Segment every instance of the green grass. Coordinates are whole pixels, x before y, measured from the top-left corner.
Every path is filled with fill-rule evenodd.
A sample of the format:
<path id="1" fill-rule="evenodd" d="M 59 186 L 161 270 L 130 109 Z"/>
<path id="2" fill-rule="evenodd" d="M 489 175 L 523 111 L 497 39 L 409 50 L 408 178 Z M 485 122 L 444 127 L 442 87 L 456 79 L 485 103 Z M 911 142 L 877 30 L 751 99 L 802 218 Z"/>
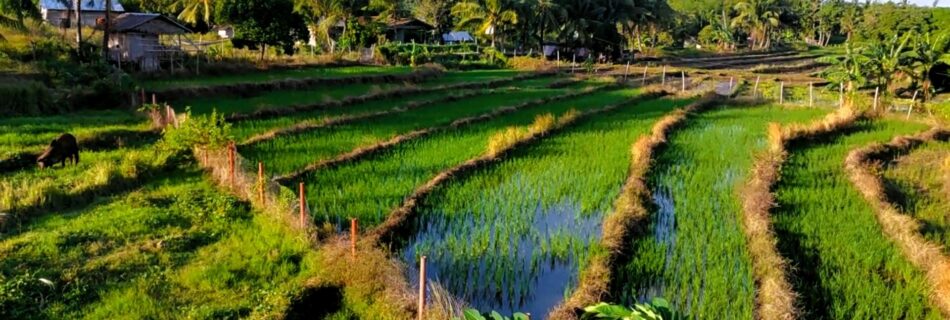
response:
<path id="1" fill-rule="evenodd" d="M 892 195 L 891 200 L 904 212 L 909 214 L 922 223 L 921 233 L 926 239 L 943 247 L 944 254 L 950 254 L 950 191 L 950 182 L 944 179 L 950 170 L 950 146 L 948 142 L 931 141 L 924 144 L 910 153 L 899 157 L 882 172 L 885 183 Z"/>
<path id="2" fill-rule="evenodd" d="M 269 174 L 285 174 L 304 167 L 308 164 L 321 160 L 328 159 L 361 146 L 373 144 L 410 131 L 448 123 L 459 118 L 476 115 L 491 111 L 500 107 L 514 105 L 544 97 L 548 97 L 566 93 L 568 89 L 526 88 L 510 88 L 493 94 L 478 96 L 463 100 L 418 109 L 381 118 L 355 122 L 333 127 L 314 130 L 299 134 L 282 137 L 239 148 L 242 155 L 254 162 L 263 161 L 267 167 Z"/>
<path id="3" fill-rule="evenodd" d="M 827 113 L 827 109 L 783 109 L 779 107 L 726 107 L 709 111 L 689 119 L 683 129 L 672 133 L 668 148 L 659 152 L 648 179 L 657 209 L 652 212 L 648 235 L 632 244 L 632 260 L 622 269 L 616 282 L 617 295 L 623 303 L 646 301 L 658 296 L 668 298 L 676 309 L 693 317 L 717 319 L 753 319 L 755 286 L 741 222 L 742 212 L 736 189 L 745 180 L 754 160 L 753 154 L 764 149 L 768 122 L 806 122 Z"/>
<path id="4" fill-rule="evenodd" d="M 50 213 L 34 221 L 26 231 L 0 240 L 0 293 L 0 318 L 124 318 L 131 319 L 164 318 L 274 317 L 290 302 L 290 296 L 300 291 L 304 280 L 314 272 L 313 255 L 305 240 L 287 235 L 293 232 L 267 217 L 253 215 L 246 204 L 218 192 L 195 171 L 185 170 L 154 181 L 135 191 L 104 198 L 92 205 L 75 211 Z M 51 287 L 41 283 L 40 278 L 51 280 Z"/>
<path id="5" fill-rule="evenodd" d="M 777 233 L 779 251 L 791 262 L 792 282 L 802 307 L 803 317 L 833 319 L 939 319 L 940 315 L 927 298 L 927 284 L 923 274 L 906 260 L 899 249 L 884 235 L 873 210 L 848 179 L 844 169 L 844 158 L 849 151 L 873 142 L 884 142 L 897 135 L 905 135 L 921 131 L 926 128 L 922 125 L 890 120 L 872 121 L 859 121 L 856 131 L 811 144 L 793 146 L 776 189 L 778 207 L 773 212 L 773 225 Z"/>
<path id="6" fill-rule="evenodd" d="M 148 130 L 150 123 L 144 118 L 129 112 L 115 111 L 98 111 L 94 112 L 84 112 L 66 115 L 35 117 L 17 117 L 0 119 L 0 159 L 6 158 L 13 154 L 26 151 L 31 152 L 40 152 L 54 139 L 63 133 L 70 133 L 80 139 L 114 131 L 141 131 Z"/>
<path id="7" fill-rule="evenodd" d="M 322 78 L 335 78 L 379 74 L 404 74 L 413 71 L 408 67 L 370 66 L 347 66 L 345 67 L 315 67 L 294 69 L 272 70 L 242 74 L 224 75 L 210 75 L 171 79 L 149 80 L 142 82 L 142 86 L 148 90 L 157 90 L 173 88 L 194 87 L 243 83 L 255 83 L 289 79 Z"/>
<path id="8" fill-rule="evenodd" d="M 529 147 L 514 151 L 504 162 L 478 171 L 438 189 L 428 198 L 414 223 L 416 231 L 402 255 L 407 262 L 417 261 L 419 255 L 429 255 L 431 279 L 439 279 L 444 287 L 457 296 L 466 298 L 472 306 L 485 310 L 498 310 L 503 312 L 524 311 L 543 316 L 573 288 L 577 274 L 596 247 L 602 220 L 609 211 L 627 175 L 630 147 L 638 137 L 648 132 L 655 121 L 674 108 L 687 104 L 687 100 L 659 99 L 626 106 L 614 111 L 584 119 L 560 133 Z"/>
<path id="9" fill-rule="evenodd" d="M 190 99 L 174 102 L 176 108 L 182 110 L 189 106 L 194 113 L 208 113 L 216 109 L 226 114 L 231 113 L 244 113 L 258 110 L 285 107 L 293 105 L 310 104 L 342 99 L 347 97 L 365 95 L 371 93 L 391 90 L 407 85 L 402 83 L 382 83 L 378 84 L 359 84 L 337 85 L 300 90 L 273 90 L 250 98 L 229 96 L 225 97 L 210 97 Z M 517 72 L 505 70 L 490 70 L 477 72 L 450 72 L 440 77 L 424 81 L 413 85 L 426 88 L 464 83 L 481 82 L 516 76 Z"/>

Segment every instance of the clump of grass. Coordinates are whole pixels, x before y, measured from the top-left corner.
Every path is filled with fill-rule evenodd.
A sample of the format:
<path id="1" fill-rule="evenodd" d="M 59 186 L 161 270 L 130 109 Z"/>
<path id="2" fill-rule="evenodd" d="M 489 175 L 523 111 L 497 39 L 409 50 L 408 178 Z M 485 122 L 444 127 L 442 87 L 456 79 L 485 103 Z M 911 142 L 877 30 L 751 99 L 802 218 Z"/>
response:
<path id="1" fill-rule="evenodd" d="M 845 168 L 852 182 L 870 203 L 885 234 L 901 248 L 906 258 L 925 273 L 931 285 L 931 296 L 935 304 L 940 307 L 945 315 L 950 315 L 950 259 L 941 254 L 940 246 L 927 240 L 918 233 L 921 228 L 920 222 L 910 216 L 902 214 L 898 209 L 888 201 L 883 180 L 875 173 L 880 170 L 870 162 L 885 160 L 889 155 L 901 152 L 906 152 L 925 142 L 941 138 L 946 139 L 950 133 L 940 128 L 935 128 L 915 136 L 904 136 L 896 137 L 888 144 L 875 144 L 852 150 L 845 160 Z"/>

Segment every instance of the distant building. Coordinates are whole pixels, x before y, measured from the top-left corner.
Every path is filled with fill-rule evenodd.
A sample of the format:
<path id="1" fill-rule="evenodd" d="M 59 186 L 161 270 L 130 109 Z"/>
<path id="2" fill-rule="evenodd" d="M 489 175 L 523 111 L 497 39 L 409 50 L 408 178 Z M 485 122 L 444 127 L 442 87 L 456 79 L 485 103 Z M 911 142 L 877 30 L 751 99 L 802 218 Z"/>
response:
<path id="1" fill-rule="evenodd" d="M 444 43 L 449 44 L 455 44 L 467 42 L 474 42 L 475 40 L 469 32 L 463 31 L 452 31 L 442 35 L 442 39 Z"/>
<path id="2" fill-rule="evenodd" d="M 234 36 L 234 31 L 233 27 L 229 25 L 224 25 L 226 26 L 220 26 L 214 29 L 219 37 L 219 38 L 224 39 L 232 39 Z"/>
<path id="3" fill-rule="evenodd" d="M 179 35 L 192 32 L 188 28 L 171 18 L 158 14 L 134 13 L 125 13 L 116 18 L 111 29 L 109 46 L 112 59 L 123 64 L 137 64 L 141 71 L 152 71 L 159 70 L 163 62 L 167 61 L 173 63 L 181 59 L 184 55 L 181 46 L 180 37 L 178 45 L 163 45 L 159 40 L 159 35 Z"/>
<path id="4" fill-rule="evenodd" d="M 404 19 L 395 19 L 388 21 L 386 29 L 386 33 L 389 40 L 396 42 L 411 42 L 422 43 L 426 42 L 428 35 L 435 29 L 432 26 L 418 19 L 412 18 L 406 18 Z"/>
<path id="5" fill-rule="evenodd" d="M 82 24 L 85 26 L 95 26 L 99 19 L 105 18 L 106 9 L 105 0 L 69 0 L 63 1 L 71 3 L 71 7 L 67 8 L 64 3 L 57 0 L 40 0 L 39 3 L 41 15 L 43 19 L 52 25 L 59 27 L 67 28 L 74 27 L 76 23 L 76 1 L 80 2 L 82 6 Z M 113 18 L 125 12 L 125 10 L 119 0 L 112 0 L 112 16 Z M 71 22 L 67 25 L 66 21 Z"/>

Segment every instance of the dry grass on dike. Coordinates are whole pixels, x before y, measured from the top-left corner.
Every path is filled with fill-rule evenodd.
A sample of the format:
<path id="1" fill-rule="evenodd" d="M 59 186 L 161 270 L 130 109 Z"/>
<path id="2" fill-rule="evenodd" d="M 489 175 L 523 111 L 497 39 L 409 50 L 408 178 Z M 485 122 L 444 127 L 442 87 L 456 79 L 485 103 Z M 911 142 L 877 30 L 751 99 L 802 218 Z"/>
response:
<path id="1" fill-rule="evenodd" d="M 854 123 L 860 115 L 849 108 L 842 108 L 820 120 L 807 124 L 792 125 L 782 128 L 778 123 L 770 123 L 767 132 L 768 149 L 757 155 L 748 180 L 738 191 L 743 210 L 743 230 L 747 241 L 757 287 L 756 296 L 756 319 L 794 319 L 798 315 L 795 308 L 797 296 L 788 280 L 786 262 L 776 249 L 777 241 L 771 226 L 770 211 L 775 205 L 775 195 L 770 191 L 780 176 L 781 166 L 787 158 L 786 144 L 798 139 L 814 138 L 818 136 L 835 132 Z"/>
<path id="2" fill-rule="evenodd" d="M 926 274 L 931 289 L 930 298 L 938 306 L 945 317 L 950 317 L 950 259 L 941 253 L 941 247 L 924 239 L 917 231 L 922 227 L 917 220 L 900 212 L 894 205 L 888 202 L 883 181 L 877 174 L 877 163 L 881 160 L 886 161 L 891 159 L 882 159 L 901 151 L 907 151 L 927 141 L 938 139 L 946 140 L 950 132 L 942 128 L 936 127 L 923 133 L 913 136 L 900 136 L 885 144 L 874 144 L 853 150 L 848 154 L 844 165 L 851 181 L 875 210 L 876 216 L 885 234 L 898 245 L 906 258 Z"/>

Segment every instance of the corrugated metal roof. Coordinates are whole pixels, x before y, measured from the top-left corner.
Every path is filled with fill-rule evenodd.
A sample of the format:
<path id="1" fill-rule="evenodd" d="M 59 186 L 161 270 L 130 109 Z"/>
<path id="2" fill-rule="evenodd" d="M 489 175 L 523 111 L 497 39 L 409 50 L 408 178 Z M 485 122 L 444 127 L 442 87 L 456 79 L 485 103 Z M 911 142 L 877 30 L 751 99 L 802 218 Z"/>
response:
<path id="1" fill-rule="evenodd" d="M 455 31 L 447 33 L 442 35 L 443 40 L 447 42 L 457 42 L 474 41 L 474 38 L 468 32 L 464 31 Z"/>
<path id="2" fill-rule="evenodd" d="M 67 10 L 67 9 L 63 2 L 67 2 L 71 4 L 74 9 L 76 0 L 66 0 L 62 2 L 59 0 L 40 0 L 39 3 L 41 9 L 58 10 Z M 105 0 L 79 0 L 82 6 L 82 10 L 87 11 L 105 11 Z M 112 0 L 112 12 L 125 12 L 124 8 L 119 0 Z"/>
<path id="3" fill-rule="evenodd" d="M 180 29 L 185 32 L 190 32 L 190 30 L 176 21 L 163 15 L 158 14 L 140 13 L 127 13 L 117 16 L 112 28 L 112 32 L 122 32 L 135 31 L 136 28 L 155 19 L 161 20 L 166 23 Z"/>

